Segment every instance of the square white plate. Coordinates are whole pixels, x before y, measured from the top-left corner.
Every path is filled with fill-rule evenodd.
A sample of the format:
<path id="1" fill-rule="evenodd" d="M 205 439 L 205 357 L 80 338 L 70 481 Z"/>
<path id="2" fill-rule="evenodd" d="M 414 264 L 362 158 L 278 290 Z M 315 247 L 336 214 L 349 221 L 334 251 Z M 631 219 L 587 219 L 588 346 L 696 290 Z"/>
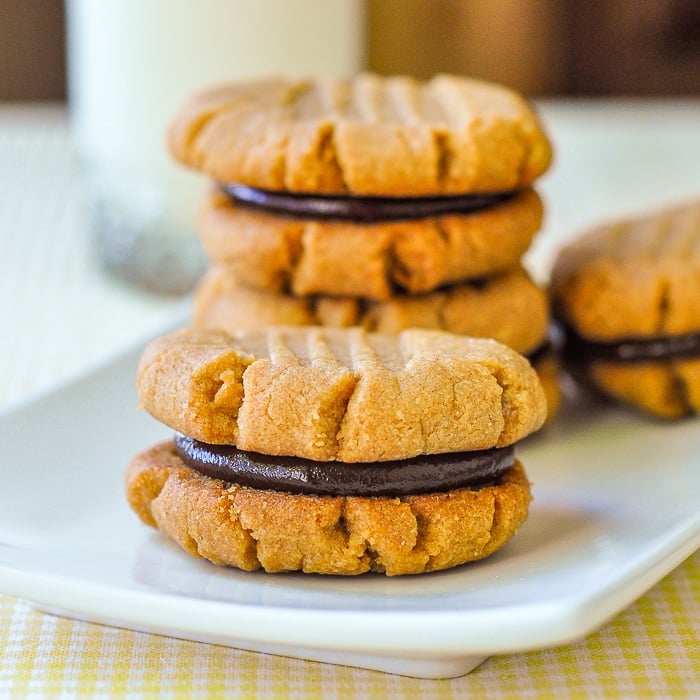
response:
<path id="1" fill-rule="evenodd" d="M 700 424 L 694 419 L 666 425 L 599 405 L 580 403 L 565 406 L 556 424 L 523 444 L 518 452 L 534 485 L 531 516 L 511 543 L 490 559 L 441 573 L 391 579 L 377 574 L 351 578 L 237 572 L 192 559 L 148 527 L 142 526 L 126 504 L 123 493 L 123 469 L 133 454 L 171 433 L 138 409 L 133 381 L 141 346 L 94 372 L 1 417 L 3 487 L 0 493 L 0 592 L 30 600 L 43 609 L 88 620 L 247 649 L 358 666 L 423 677 L 448 677 L 464 674 L 490 655 L 554 646 L 584 637 L 632 602 L 700 546 Z"/>

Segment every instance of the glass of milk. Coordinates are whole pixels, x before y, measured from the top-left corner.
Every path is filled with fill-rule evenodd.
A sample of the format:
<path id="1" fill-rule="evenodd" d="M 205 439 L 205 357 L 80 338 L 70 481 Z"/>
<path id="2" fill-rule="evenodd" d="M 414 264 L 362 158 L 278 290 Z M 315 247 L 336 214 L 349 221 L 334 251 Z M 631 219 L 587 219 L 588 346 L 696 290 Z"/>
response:
<path id="1" fill-rule="evenodd" d="M 206 264 L 195 231 L 195 213 L 207 182 L 206 177 L 174 162 L 165 148 L 165 132 L 177 109 L 194 92 L 209 85 L 268 74 L 304 74 L 348 75 L 364 67 L 364 3 L 360 0 L 67 0 L 69 105 L 73 135 L 84 178 L 89 220 L 100 257 L 107 267 L 143 287 L 163 293 L 182 293 L 191 290 Z"/>

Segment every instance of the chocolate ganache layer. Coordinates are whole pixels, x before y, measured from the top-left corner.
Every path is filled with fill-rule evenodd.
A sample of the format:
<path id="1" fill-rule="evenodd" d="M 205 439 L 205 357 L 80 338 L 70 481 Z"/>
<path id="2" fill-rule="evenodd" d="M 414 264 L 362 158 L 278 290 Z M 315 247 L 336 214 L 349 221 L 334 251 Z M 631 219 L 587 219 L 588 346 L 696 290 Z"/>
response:
<path id="1" fill-rule="evenodd" d="M 236 203 L 291 217 L 321 219 L 333 219 L 367 223 L 396 220 L 418 219 L 451 214 L 469 213 L 488 208 L 504 202 L 514 196 L 515 192 L 498 192 L 458 196 L 416 197 L 405 198 L 393 197 L 367 197 L 312 195 L 263 190 L 236 184 L 219 183 L 219 187 Z"/>
<path id="2" fill-rule="evenodd" d="M 591 340 L 583 337 L 568 325 L 562 325 L 562 354 L 567 360 L 580 364 L 587 364 L 594 361 L 625 363 L 659 361 L 672 359 L 695 358 L 700 356 L 700 332 L 648 338 L 638 337 L 604 342 Z"/>
<path id="3" fill-rule="evenodd" d="M 398 496 L 445 491 L 460 488 L 478 486 L 496 479 L 514 464 L 514 446 L 471 452 L 419 456 L 410 459 L 372 463 L 319 462 L 294 457 L 274 456 L 240 450 L 234 446 L 211 445 L 177 433 L 174 442 L 177 453 L 185 464 L 208 477 L 249 487 L 306 494 L 345 496 Z"/>

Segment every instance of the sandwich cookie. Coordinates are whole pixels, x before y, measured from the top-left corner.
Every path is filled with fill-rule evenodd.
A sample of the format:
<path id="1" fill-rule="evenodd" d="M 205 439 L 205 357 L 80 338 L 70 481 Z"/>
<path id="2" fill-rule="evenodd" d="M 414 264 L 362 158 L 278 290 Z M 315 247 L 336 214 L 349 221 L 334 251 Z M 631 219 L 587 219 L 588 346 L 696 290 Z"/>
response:
<path id="1" fill-rule="evenodd" d="M 510 540 L 527 516 L 531 488 L 513 449 L 516 443 L 540 427 L 546 414 L 545 398 L 537 376 L 523 356 L 494 340 L 469 338 L 440 331 L 411 330 L 393 334 L 368 333 L 360 329 L 276 326 L 237 333 L 190 329 L 154 340 L 144 352 L 138 371 L 139 397 L 144 408 L 176 432 L 174 440 L 156 446 L 135 457 L 126 471 L 127 499 L 142 521 L 159 529 L 193 555 L 236 568 L 352 575 L 372 571 L 395 575 L 436 571 L 488 556 Z"/>
<path id="2" fill-rule="evenodd" d="M 554 313 L 563 330 L 565 363 L 575 378 L 613 398 L 661 418 L 674 419 L 700 410 L 700 203 L 693 201 L 646 214 L 601 225 L 583 234 L 560 251 L 553 266 L 551 288 Z"/>

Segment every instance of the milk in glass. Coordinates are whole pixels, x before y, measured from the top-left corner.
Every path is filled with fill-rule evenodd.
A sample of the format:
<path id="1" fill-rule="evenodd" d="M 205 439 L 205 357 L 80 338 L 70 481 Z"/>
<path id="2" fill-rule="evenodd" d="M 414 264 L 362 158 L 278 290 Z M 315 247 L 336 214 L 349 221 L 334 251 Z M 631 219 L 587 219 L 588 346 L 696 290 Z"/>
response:
<path id="1" fill-rule="evenodd" d="M 364 20 L 362 0 L 67 0 L 69 99 L 73 135 L 83 170 L 90 223 L 101 259 L 109 267 L 148 289 L 179 294 L 192 288 L 205 263 L 194 229 L 195 213 L 207 181 L 202 174 L 189 171 L 169 158 L 165 145 L 166 127 L 181 104 L 196 90 L 220 82 L 269 74 L 305 74 L 348 75 L 362 68 Z"/>

